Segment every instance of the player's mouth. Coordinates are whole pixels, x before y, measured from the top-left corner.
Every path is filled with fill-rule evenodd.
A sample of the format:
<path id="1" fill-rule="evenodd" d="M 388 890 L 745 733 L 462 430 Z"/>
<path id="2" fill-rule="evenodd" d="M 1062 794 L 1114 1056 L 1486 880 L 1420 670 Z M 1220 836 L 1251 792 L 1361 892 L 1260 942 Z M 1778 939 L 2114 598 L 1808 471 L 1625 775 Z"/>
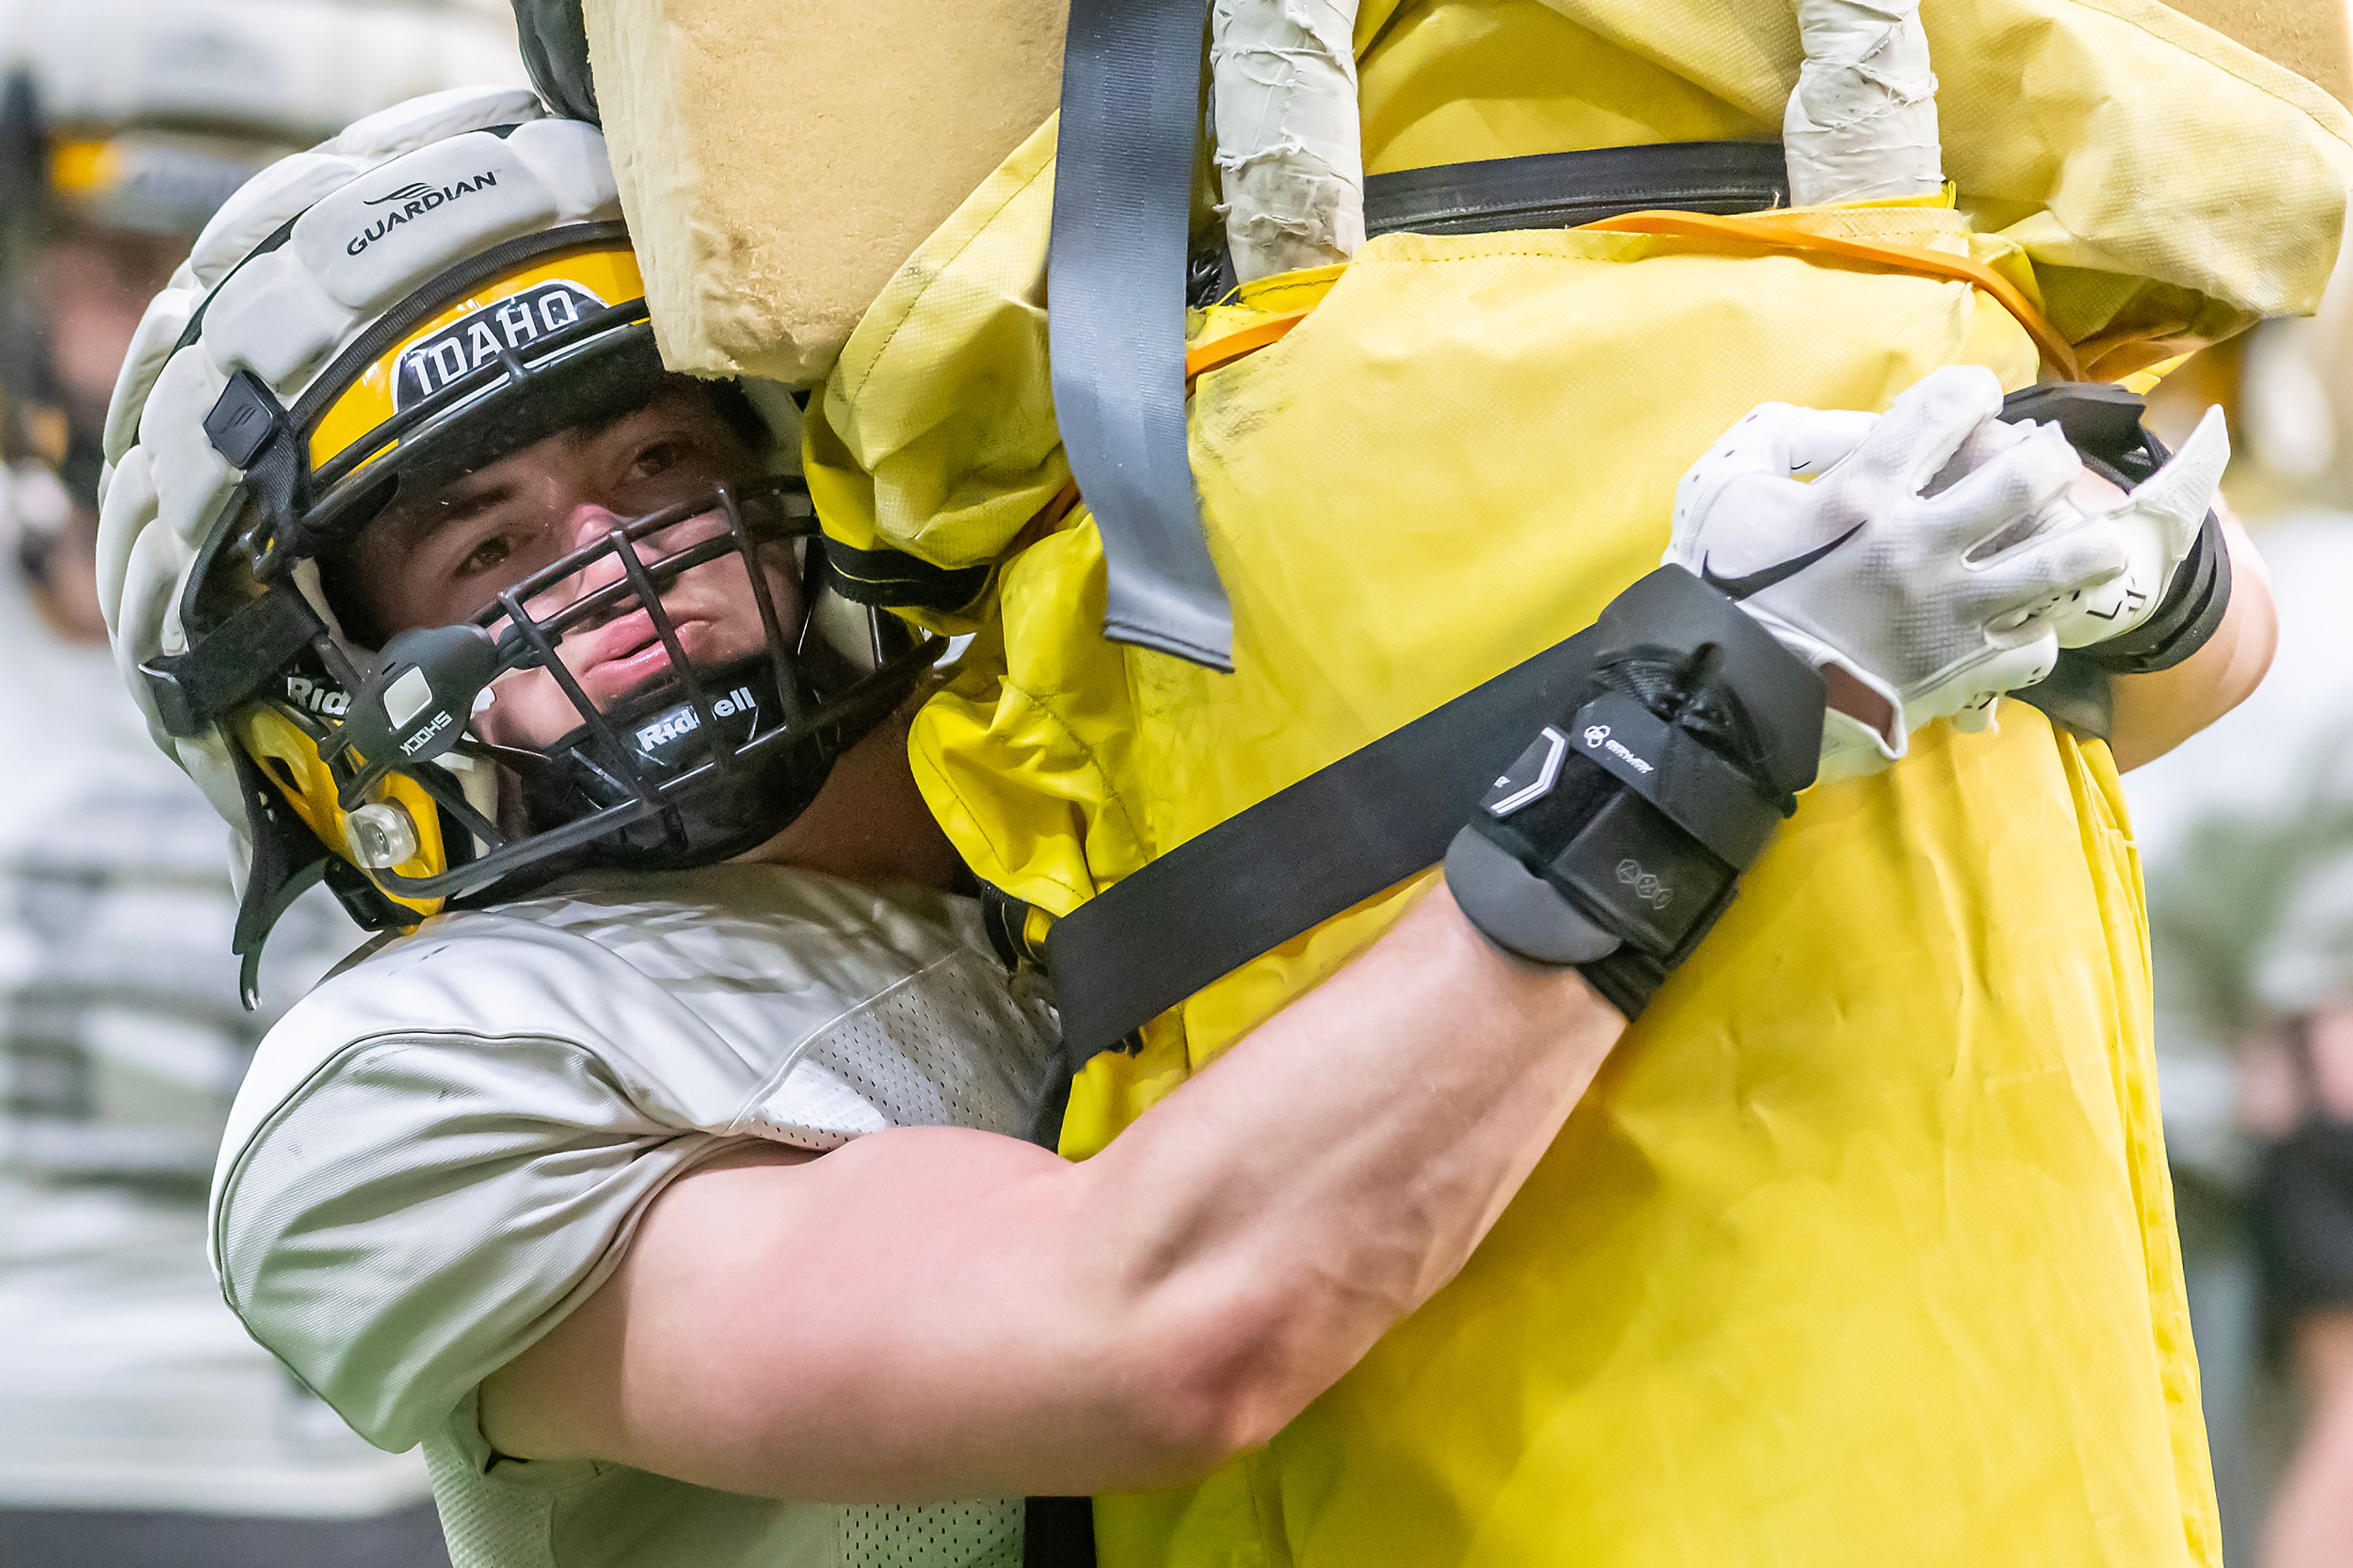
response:
<path id="1" fill-rule="evenodd" d="M 602 710 L 638 692 L 670 671 L 670 656 L 649 613 L 640 607 L 565 640 L 560 649 L 565 663 L 590 700 Z M 691 663 L 699 660 L 710 637 L 710 624 L 696 613 L 671 611 L 669 616 L 680 646 Z"/>

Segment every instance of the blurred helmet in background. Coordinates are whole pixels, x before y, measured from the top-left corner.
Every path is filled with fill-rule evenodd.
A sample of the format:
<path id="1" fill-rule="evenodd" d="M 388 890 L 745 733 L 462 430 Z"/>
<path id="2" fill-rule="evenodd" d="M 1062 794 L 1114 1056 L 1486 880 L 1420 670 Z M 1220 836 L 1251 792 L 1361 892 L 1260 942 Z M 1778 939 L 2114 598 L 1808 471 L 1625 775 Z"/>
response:
<path id="1" fill-rule="evenodd" d="M 521 79 L 511 12 L 496 0 L 0 0 L 0 537 L 37 577 L 64 531 L 94 517 L 105 403 L 141 311 L 226 198 L 272 160 L 333 135 L 351 121 L 423 93 L 462 83 L 504 84 Z"/>

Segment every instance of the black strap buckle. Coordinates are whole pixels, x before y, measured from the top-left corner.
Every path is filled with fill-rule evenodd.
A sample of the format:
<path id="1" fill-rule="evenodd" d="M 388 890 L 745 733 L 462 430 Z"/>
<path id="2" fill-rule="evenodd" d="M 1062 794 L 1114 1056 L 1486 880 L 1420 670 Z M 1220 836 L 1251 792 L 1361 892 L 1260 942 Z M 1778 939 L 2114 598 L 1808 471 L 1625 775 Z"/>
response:
<path id="1" fill-rule="evenodd" d="M 245 475 L 244 489 L 260 510 L 260 521 L 254 533 L 253 568 L 258 575 L 269 576 L 282 558 L 308 503 L 310 468 L 305 444 L 290 413 L 257 374 L 242 368 L 233 375 L 203 422 L 206 434 L 217 454 Z"/>

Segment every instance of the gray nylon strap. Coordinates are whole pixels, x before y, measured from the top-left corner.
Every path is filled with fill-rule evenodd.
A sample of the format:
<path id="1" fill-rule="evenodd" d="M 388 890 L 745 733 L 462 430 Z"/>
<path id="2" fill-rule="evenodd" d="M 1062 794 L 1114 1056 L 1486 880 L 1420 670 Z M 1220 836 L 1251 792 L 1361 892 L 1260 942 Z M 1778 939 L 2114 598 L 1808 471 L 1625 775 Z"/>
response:
<path id="1" fill-rule="evenodd" d="M 1208 552 L 1187 446 L 1184 375 L 1186 284 L 1207 0 L 1072 0 L 1065 57 L 1049 277 L 1049 328 L 1055 405 L 1065 453 L 1101 535 L 1107 567 L 1106 637 L 1230 671 L 1229 604 Z"/>

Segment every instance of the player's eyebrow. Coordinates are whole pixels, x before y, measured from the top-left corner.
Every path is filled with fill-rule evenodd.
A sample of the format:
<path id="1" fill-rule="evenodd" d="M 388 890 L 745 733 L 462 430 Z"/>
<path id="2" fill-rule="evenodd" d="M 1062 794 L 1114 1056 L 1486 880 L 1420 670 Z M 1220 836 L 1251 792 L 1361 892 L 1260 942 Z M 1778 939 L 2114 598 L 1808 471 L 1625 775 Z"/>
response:
<path id="1" fill-rule="evenodd" d="M 425 506 L 399 513 L 390 520 L 403 544 L 411 547 L 423 544 L 435 536 L 512 499 L 518 491 L 513 480 L 501 479 L 485 481 L 463 480 L 436 497 Z"/>

